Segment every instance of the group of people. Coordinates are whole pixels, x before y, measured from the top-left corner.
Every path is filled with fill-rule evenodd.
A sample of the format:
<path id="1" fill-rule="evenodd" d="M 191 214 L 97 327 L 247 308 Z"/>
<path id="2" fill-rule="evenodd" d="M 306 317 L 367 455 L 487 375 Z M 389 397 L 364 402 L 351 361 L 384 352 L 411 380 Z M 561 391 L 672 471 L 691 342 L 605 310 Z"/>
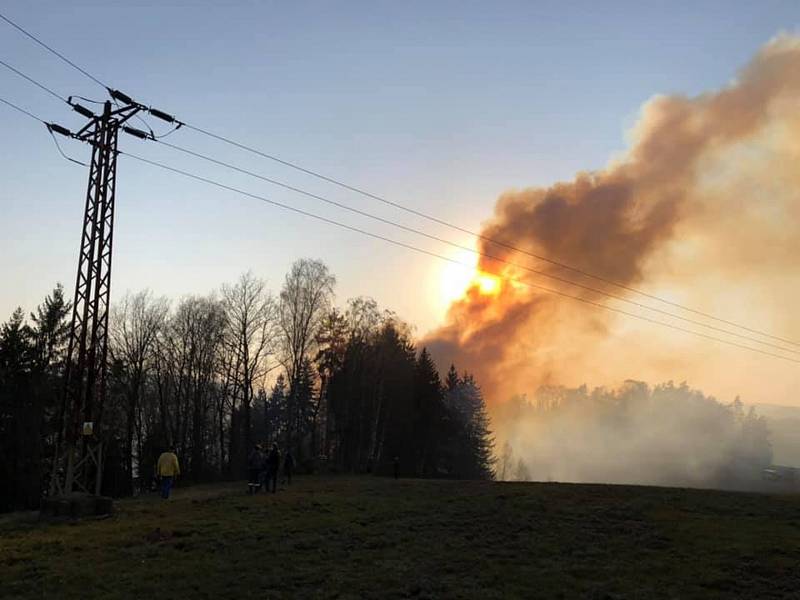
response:
<path id="1" fill-rule="evenodd" d="M 281 460 L 280 452 L 277 443 L 274 443 L 267 454 L 263 445 L 256 443 L 248 457 L 248 493 L 253 494 L 258 492 L 263 486 L 268 492 L 271 486 L 273 494 L 277 488 L 277 482 Z M 283 463 L 284 481 L 290 485 L 294 466 L 294 460 L 291 450 L 287 450 Z"/>
<path id="2" fill-rule="evenodd" d="M 275 493 L 277 489 L 277 482 L 281 460 L 280 452 L 277 444 L 273 444 L 269 452 L 265 452 L 262 444 L 256 444 L 248 457 L 248 492 L 252 494 L 258 492 L 263 486 L 268 492 L 271 484 L 272 492 Z M 172 448 L 165 451 L 159 456 L 155 469 L 155 474 L 160 490 L 160 494 L 163 499 L 169 499 L 174 480 L 180 475 L 180 468 L 176 450 Z M 287 450 L 283 462 L 284 481 L 290 485 L 295 464 L 291 450 Z"/>

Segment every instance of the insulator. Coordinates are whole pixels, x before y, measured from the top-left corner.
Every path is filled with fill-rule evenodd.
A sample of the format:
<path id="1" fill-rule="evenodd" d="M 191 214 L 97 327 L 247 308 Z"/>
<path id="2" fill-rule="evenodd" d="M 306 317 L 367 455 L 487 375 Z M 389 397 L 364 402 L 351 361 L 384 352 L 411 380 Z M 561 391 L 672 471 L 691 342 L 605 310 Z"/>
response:
<path id="1" fill-rule="evenodd" d="M 77 104 L 72 104 L 73 110 L 85 117 L 90 118 L 95 118 L 96 115 L 89 109 L 81 105 L 76 103 Z"/>
<path id="2" fill-rule="evenodd" d="M 123 126 L 123 131 L 128 134 L 138 138 L 146 140 L 150 138 L 150 133 L 131 127 L 127 126 Z"/>
<path id="3" fill-rule="evenodd" d="M 132 98 L 122 92 L 118 90 L 108 88 L 108 90 L 111 97 L 117 100 L 126 104 L 136 104 Z"/>
<path id="4" fill-rule="evenodd" d="M 175 117 L 171 115 L 154 108 L 150 108 L 149 111 L 151 115 L 155 117 L 165 121 L 171 123 L 175 122 Z"/>
<path id="5" fill-rule="evenodd" d="M 72 137 L 72 132 L 68 129 L 64 127 L 57 124 L 51 123 L 46 124 L 50 131 L 57 133 L 66 137 Z"/>

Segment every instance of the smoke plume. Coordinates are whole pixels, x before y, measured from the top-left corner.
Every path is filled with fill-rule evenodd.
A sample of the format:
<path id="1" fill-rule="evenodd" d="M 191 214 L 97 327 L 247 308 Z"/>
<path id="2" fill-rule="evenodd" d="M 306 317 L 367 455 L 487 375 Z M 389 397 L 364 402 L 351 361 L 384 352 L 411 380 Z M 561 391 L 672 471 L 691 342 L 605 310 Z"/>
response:
<path id="1" fill-rule="evenodd" d="M 740 401 L 725 405 L 685 385 L 663 384 L 652 388 L 641 382 L 628 381 L 615 389 L 542 387 L 532 401 L 518 397 L 504 404 L 500 410 L 509 440 L 498 453 L 497 477 L 503 479 L 581 481 L 743 489 L 773 489 L 762 480 L 761 471 L 770 464 L 772 456 L 766 420 L 745 408 Z"/>
<path id="2" fill-rule="evenodd" d="M 749 323 L 757 316 L 766 329 L 800 331 L 800 323 L 777 315 L 791 311 L 784 298 L 800 289 L 798 275 L 787 276 L 785 266 L 798 259 L 800 211 L 800 38 L 782 35 L 765 45 L 726 88 L 694 97 L 656 96 L 644 104 L 626 154 L 597 172 L 581 172 L 571 181 L 544 188 L 505 191 L 497 201 L 492 218 L 483 226 L 479 251 L 622 295 L 626 292 L 537 260 L 525 254 L 485 240 L 489 238 L 534 254 L 546 256 L 594 274 Z M 698 376 L 698 359 L 710 351 L 708 343 L 697 350 L 675 350 L 694 345 L 696 341 L 661 332 L 619 316 L 504 279 L 489 293 L 477 283 L 449 308 L 445 323 L 422 340 L 440 364 L 452 363 L 475 374 L 491 404 L 547 384 L 608 384 L 612 378 L 662 380 Z M 479 270 L 547 286 L 628 309 L 596 294 L 540 278 L 512 266 L 481 257 Z M 711 356 L 703 371 L 722 378 L 723 365 Z"/>

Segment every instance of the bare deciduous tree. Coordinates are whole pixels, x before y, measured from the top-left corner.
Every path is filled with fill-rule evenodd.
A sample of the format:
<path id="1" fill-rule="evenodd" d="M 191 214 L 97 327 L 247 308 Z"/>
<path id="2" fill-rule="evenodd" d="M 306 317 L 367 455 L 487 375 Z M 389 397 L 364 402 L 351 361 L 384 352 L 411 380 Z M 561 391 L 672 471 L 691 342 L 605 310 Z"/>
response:
<path id="1" fill-rule="evenodd" d="M 279 312 L 279 323 L 281 338 L 281 360 L 287 373 L 290 388 L 286 437 L 288 445 L 295 445 L 300 410 L 297 392 L 302 365 L 315 349 L 317 342 L 317 335 L 321 322 L 330 310 L 335 282 L 335 278 L 329 271 L 326 265 L 318 260 L 301 259 L 295 262 L 287 275 L 280 295 Z"/>
<path id="2" fill-rule="evenodd" d="M 161 435 L 184 455 L 190 455 L 190 474 L 196 478 L 201 477 L 208 464 L 210 417 L 212 401 L 215 395 L 215 378 L 218 371 L 219 351 L 223 338 L 225 326 L 225 316 L 220 302 L 212 297 L 187 297 L 180 301 L 159 344 L 156 378 L 161 416 Z"/>
<path id="3" fill-rule="evenodd" d="M 137 460 L 141 460 L 142 440 L 141 421 L 138 414 L 143 387 L 152 364 L 157 336 L 164 326 L 170 303 L 164 298 L 155 298 L 148 289 L 135 294 L 127 293 L 118 304 L 113 307 L 110 332 L 110 354 L 112 362 L 117 362 L 123 367 L 120 371 L 124 390 L 125 445 L 124 450 L 125 464 L 128 480 L 128 486 L 132 486 L 134 447 L 133 441 L 135 433 L 138 442 L 136 452 Z"/>
<path id="4" fill-rule="evenodd" d="M 270 363 L 269 356 L 275 352 L 278 340 L 277 319 L 277 304 L 267 290 L 264 281 L 247 272 L 233 285 L 222 285 L 222 305 L 225 317 L 224 348 L 230 360 L 233 387 L 232 392 L 232 408 L 235 409 L 238 398 L 242 413 L 243 440 L 234 428 L 231 432 L 231 460 L 237 460 L 243 465 L 245 455 L 251 444 L 251 410 L 255 383 L 262 380 L 277 364 Z"/>

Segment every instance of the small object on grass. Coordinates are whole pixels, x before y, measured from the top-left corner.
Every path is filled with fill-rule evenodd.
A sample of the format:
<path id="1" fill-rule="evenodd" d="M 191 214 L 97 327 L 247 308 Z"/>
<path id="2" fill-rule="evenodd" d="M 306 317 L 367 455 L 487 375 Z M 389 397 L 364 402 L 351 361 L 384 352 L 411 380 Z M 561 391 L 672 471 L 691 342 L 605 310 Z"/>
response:
<path id="1" fill-rule="evenodd" d="M 158 543 L 170 539 L 173 534 L 167 531 L 162 531 L 160 527 L 155 527 L 157 528 L 146 535 L 146 540 L 151 543 Z"/>

